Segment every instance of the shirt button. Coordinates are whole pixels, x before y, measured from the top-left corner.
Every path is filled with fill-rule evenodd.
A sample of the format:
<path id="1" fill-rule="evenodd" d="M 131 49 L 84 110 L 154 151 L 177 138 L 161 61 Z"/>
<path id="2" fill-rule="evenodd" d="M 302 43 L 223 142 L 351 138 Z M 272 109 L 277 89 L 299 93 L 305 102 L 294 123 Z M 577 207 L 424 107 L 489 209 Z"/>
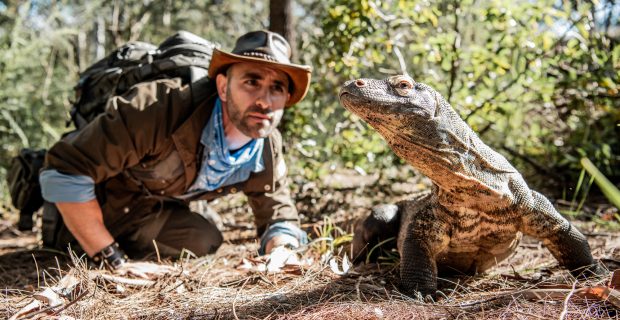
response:
<path id="1" fill-rule="evenodd" d="M 216 161 L 214 160 L 208 160 L 208 164 L 212 166 L 216 164 Z"/>
<path id="2" fill-rule="evenodd" d="M 130 210 L 129 207 L 124 207 L 123 210 L 124 213 L 129 213 Z"/>
<path id="3" fill-rule="evenodd" d="M 230 190 L 231 193 L 236 193 L 237 191 L 238 190 L 234 187 L 233 186 Z"/>
<path id="4" fill-rule="evenodd" d="M 271 190 L 271 186 L 269 185 L 265 185 L 264 188 L 266 191 L 270 191 Z"/>

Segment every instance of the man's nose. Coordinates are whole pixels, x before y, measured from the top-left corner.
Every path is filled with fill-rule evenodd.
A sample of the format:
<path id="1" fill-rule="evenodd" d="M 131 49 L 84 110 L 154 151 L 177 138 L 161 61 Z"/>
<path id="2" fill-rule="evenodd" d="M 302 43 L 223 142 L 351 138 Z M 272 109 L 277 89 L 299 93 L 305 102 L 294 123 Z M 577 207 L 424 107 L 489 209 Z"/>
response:
<path id="1" fill-rule="evenodd" d="M 258 97 L 257 95 L 256 103 L 258 106 L 264 109 L 269 109 L 272 107 L 273 97 L 269 89 L 267 87 L 266 89 L 260 90 Z"/>

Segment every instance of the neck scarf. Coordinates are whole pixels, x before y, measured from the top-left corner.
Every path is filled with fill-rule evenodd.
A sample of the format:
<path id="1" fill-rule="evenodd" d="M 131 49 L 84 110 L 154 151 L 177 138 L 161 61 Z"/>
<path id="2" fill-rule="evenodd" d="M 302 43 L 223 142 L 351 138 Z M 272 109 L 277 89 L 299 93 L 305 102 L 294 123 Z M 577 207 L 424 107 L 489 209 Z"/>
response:
<path id="1" fill-rule="evenodd" d="M 211 117 L 202 132 L 201 141 L 204 147 L 204 151 L 200 170 L 196 179 L 188 191 L 211 191 L 223 186 L 230 185 L 247 180 L 252 172 L 258 172 L 264 169 L 262 154 L 264 143 L 264 138 L 253 139 L 242 147 L 231 152 L 226 141 L 224 130 L 222 117 L 223 113 L 220 99 L 217 97 Z"/>

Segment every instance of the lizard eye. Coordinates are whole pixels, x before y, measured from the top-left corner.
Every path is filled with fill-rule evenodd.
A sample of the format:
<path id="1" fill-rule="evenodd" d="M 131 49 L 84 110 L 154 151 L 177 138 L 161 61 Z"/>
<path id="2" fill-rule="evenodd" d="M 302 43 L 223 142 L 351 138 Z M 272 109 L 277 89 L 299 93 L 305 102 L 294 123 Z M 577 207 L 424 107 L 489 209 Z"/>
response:
<path id="1" fill-rule="evenodd" d="M 390 78 L 389 77 L 389 81 L 392 86 L 395 90 L 398 95 L 403 96 L 408 96 L 410 92 L 411 88 L 412 90 L 414 86 L 414 81 L 410 78 L 407 76 L 401 75 L 399 76 L 394 76 Z"/>
<path id="2" fill-rule="evenodd" d="M 402 80 L 398 85 L 399 88 L 402 89 L 409 89 L 413 88 L 413 84 L 406 80 Z"/>

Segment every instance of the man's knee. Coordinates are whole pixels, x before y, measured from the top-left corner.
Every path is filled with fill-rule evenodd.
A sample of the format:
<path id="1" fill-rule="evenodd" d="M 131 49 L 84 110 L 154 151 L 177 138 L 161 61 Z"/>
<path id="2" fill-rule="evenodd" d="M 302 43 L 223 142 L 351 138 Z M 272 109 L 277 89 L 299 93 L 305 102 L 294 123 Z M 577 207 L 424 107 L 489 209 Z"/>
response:
<path id="1" fill-rule="evenodd" d="M 169 247 L 177 249 L 179 253 L 184 249 L 190 251 L 197 256 L 201 256 L 213 253 L 220 247 L 223 241 L 223 237 L 220 231 L 215 225 L 198 214 L 189 211 L 188 214 L 178 215 L 172 214 L 156 238 L 156 241 Z"/>
<path id="2" fill-rule="evenodd" d="M 188 235 L 187 239 L 182 247 L 192 252 L 197 256 L 202 256 L 214 253 L 221 245 L 223 241 L 223 237 L 220 231 L 214 228 L 216 230 L 199 230 L 195 229 L 191 231 Z"/>

